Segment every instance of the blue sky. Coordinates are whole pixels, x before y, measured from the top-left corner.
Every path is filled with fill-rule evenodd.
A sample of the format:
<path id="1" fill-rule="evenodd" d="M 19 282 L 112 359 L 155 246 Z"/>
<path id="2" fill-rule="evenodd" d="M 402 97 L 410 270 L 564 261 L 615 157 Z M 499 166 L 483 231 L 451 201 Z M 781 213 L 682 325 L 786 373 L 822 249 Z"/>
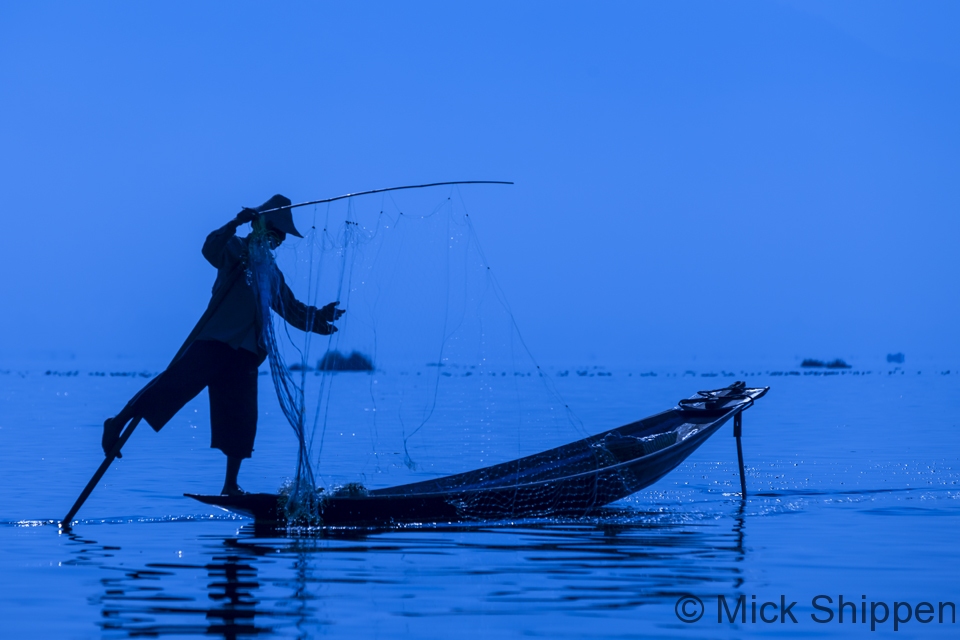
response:
<path id="1" fill-rule="evenodd" d="M 954 363 L 960 357 L 957 212 L 960 201 L 960 7 L 947 2 L 434 3 L 33 3 L 0 6 L 0 61 L 4 266 L 1 358 L 73 354 L 79 359 L 124 357 L 162 363 L 172 355 L 205 306 L 214 274 L 198 252 L 205 235 L 240 210 L 278 192 L 300 201 L 382 186 L 459 179 L 514 180 L 514 188 L 464 191 L 484 247 L 534 353 L 544 362 L 625 365 L 710 363 L 735 367 L 761 360 L 790 366 L 800 357 L 843 357 L 865 366 L 880 363 L 887 352 L 904 351 L 910 362 Z"/>

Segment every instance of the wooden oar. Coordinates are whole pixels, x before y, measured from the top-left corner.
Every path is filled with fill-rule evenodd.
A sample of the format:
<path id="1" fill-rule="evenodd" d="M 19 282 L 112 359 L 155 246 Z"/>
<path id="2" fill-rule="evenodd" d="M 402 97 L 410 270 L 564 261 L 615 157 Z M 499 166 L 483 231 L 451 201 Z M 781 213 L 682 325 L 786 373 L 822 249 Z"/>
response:
<path id="1" fill-rule="evenodd" d="M 141 420 L 141 417 L 135 417 L 127 426 L 121 435 L 117 442 L 101 464 L 80 495 L 68 513 L 60 523 L 60 527 L 64 529 L 69 529 L 71 522 L 107 470 L 135 429 Z"/>

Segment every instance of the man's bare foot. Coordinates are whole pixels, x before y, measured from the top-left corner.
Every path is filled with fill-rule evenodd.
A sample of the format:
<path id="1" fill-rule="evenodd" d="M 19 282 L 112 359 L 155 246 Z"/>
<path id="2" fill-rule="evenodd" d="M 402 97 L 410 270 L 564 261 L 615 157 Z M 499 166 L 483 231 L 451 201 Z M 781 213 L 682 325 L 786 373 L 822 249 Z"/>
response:
<path id="1" fill-rule="evenodd" d="M 103 432 L 101 443 L 105 456 L 109 456 L 114 447 L 119 439 L 125 423 L 115 418 L 109 418 L 104 421 Z M 116 458 L 122 458 L 122 455 L 118 450 Z"/>
<path id="2" fill-rule="evenodd" d="M 238 496 L 242 496 L 248 494 L 240 486 L 236 484 L 228 485 L 225 484 L 221 492 L 221 496 L 230 496 L 234 497 Z"/>

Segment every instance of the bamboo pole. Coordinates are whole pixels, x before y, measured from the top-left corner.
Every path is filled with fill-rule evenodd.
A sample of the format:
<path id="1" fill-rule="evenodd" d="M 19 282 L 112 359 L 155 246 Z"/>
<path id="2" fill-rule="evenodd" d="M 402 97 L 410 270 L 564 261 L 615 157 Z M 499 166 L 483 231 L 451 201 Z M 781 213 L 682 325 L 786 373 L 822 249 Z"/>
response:
<path id="1" fill-rule="evenodd" d="M 127 426 L 110 452 L 106 457 L 85 487 L 71 509 L 60 523 L 61 529 L 69 529 L 72 521 L 75 516 L 114 460 L 141 420 L 141 417 L 135 417 Z"/>
<path id="2" fill-rule="evenodd" d="M 334 197 L 323 199 L 293 204 L 285 207 L 279 207 L 260 212 L 261 214 L 284 209 L 290 209 L 317 204 L 327 203 L 358 196 L 401 190 L 425 188 L 430 187 L 450 185 L 487 184 L 514 185 L 512 181 L 451 181 L 449 182 L 441 182 L 384 188 L 346 194 Z"/>

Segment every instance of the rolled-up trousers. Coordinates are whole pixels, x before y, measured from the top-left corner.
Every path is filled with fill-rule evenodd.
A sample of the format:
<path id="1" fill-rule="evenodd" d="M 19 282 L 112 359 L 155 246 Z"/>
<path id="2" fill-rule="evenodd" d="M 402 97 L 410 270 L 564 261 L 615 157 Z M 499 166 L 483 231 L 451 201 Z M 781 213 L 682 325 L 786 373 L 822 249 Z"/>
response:
<path id="1" fill-rule="evenodd" d="M 257 399 L 258 366 L 262 360 L 258 355 L 243 349 L 235 349 L 220 341 L 201 340 L 193 342 L 184 353 L 164 371 L 146 385 L 127 406 L 133 416 L 141 416 L 155 431 L 159 431 L 184 405 L 198 395 L 204 388 L 208 389 L 211 431 L 211 447 L 219 449 L 229 457 L 251 458 L 256 434 L 258 412 Z"/>

